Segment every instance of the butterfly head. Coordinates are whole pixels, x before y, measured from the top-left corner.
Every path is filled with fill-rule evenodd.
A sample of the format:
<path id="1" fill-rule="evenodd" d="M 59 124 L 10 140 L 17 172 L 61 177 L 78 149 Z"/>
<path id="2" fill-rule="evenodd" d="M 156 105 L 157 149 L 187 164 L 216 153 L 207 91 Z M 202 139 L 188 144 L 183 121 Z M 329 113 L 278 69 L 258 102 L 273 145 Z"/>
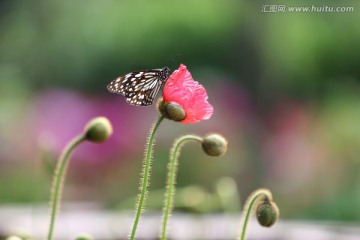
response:
<path id="1" fill-rule="evenodd" d="M 166 81 L 169 77 L 170 73 L 170 68 L 166 67 L 162 68 L 162 69 L 160 73 L 160 76 L 159 76 L 162 81 Z"/>

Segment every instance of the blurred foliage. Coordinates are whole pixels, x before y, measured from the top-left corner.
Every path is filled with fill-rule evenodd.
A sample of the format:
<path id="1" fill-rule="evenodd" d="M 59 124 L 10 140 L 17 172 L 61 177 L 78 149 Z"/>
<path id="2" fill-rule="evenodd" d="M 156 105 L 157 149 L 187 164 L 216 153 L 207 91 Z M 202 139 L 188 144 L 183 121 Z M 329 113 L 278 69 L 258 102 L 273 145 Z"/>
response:
<path id="1" fill-rule="evenodd" d="M 265 187 L 271 189 L 280 208 L 282 217 L 360 221 L 360 208 L 356 203 L 360 201 L 359 161 L 360 131 L 360 27 L 359 3 L 355 1 L 332 2 L 319 0 L 296 1 L 278 0 L 276 4 L 301 6 L 329 4 L 354 7 L 353 13 L 261 13 L 261 5 L 276 3 L 267 1 L 234 0 L 216 1 L 201 0 L 195 1 L 138 1 L 108 0 L 48 1 L 2 0 L 0 4 L 0 159 L 1 167 L 0 202 L 23 202 L 46 201 L 50 179 L 42 162 L 43 158 L 53 158 L 56 154 L 42 146 L 42 141 L 34 137 L 33 128 L 40 124 L 35 116 L 45 116 L 49 109 L 41 108 L 36 103 L 47 100 L 44 95 L 54 89 L 71 92 L 81 102 L 88 102 L 81 112 L 87 113 L 99 103 L 95 100 L 108 98 L 105 85 L 114 78 L 129 71 L 169 66 L 173 71 L 181 63 L 185 63 L 195 78 L 209 90 L 210 102 L 215 106 L 215 113 L 211 120 L 195 126 L 182 126 L 165 123 L 160 130 L 153 172 L 152 189 L 163 189 L 169 145 L 179 135 L 190 132 L 203 133 L 218 131 L 229 139 L 229 154 L 220 159 L 208 160 L 197 146 L 185 147 L 180 159 L 178 186 L 183 189 L 194 184 L 201 185 L 204 192 L 213 192 L 214 183 L 221 177 L 230 176 L 236 180 L 242 199 L 256 188 Z M 125 125 L 123 130 L 134 131 L 119 141 L 127 147 L 123 155 L 114 157 L 117 161 L 97 165 L 74 161 L 70 170 L 65 196 L 65 200 L 91 200 L 104 202 L 106 206 L 115 206 L 136 194 L 143 140 L 154 114 L 154 109 L 135 109 L 121 104 L 123 98 L 119 96 L 115 105 L 135 130 Z M 65 119 L 71 117 L 66 114 L 72 104 L 54 109 Z M 129 135 L 135 135 L 134 149 L 130 149 Z M 99 107 L 104 109 L 110 104 L 106 103 Z M 52 141 L 46 140 L 51 148 Z"/>
<path id="2" fill-rule="evenodd" d="M 3 3 L 8 11 L 4 14 L 1 20 L 2 37 L 0 43 L 0 50 L 2 54 L 2 65 L 6 63 L 19 70 L 22 77 L 29 81 L 36 86 L 67 86 L 85 89 L 103 89 L 103 85 L 110 79 L 130 69 L 155 68 L 170 64 L 172 68 L 178 67 L 178 61 L 183 61 L 195 65 L 217 65 L 226 66 L 235 56 L 231 57 L 232 53 L 231 47 L 227 46 L 229 39 L 234 38 L 233 30 L 238 24 L 239 3 L 235 1 L 223 2 L 198 1 L 194 2 L 134 1 L 56 1 L 51 2 L 38 0 L 30 2 L 26 1 L 7 2 Z M 175 64 L 171 62 L 174 58 Z"/>

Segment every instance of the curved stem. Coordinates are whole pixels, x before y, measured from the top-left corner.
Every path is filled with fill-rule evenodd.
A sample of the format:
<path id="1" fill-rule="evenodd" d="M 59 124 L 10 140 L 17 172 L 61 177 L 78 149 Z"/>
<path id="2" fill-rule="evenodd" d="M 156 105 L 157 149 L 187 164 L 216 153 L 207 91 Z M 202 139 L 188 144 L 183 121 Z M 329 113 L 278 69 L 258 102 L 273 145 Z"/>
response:
<path id="1" fill-rule="evenodd" d="M 202 142 L 202 138 L 197 136 L 191 135 L 185 135 L 175 140 L 170 152 L 170 160 L 168 164 L 168 169 L 167 184 L 166 188 L 164 205 L 163 212 L 163 220 L 161 232 L 160 237 L 161 235 L 161 240 L 165 240 L 167 233 L 167 225 L 169 217 L 173 208 L 175 189 L 177 171 L 178 159 L 180 154 L 180 150 L 186 141 L 194 140 L 195 141 Z"/>
<path id="2" fill-rule="evenodd" d="M 50 217 L 50 224 L 47 239 L 52 240 L 53 236 L 54 228 L 56 217 L 57 212 L 60 206 L 60 200 L 64 182 L 70 155 L 75 148 L 82 142 L 85 140 L 84 135 L 80 135 L 72 140 L 65 148 L 62 153 L 57 163 L 54 174 L 51 192 L 50 201 L 51 216 Z"/>
<path id="3" fill-rule="evenodd" d="M 245 213 L 245 215 L 243 215 L 242 222 L 243 222 L 242 227 L 242 231 L 238 239 L 243 240 L 245 239 L 245 236 L 249 219 L 251 214 L 253 211 L 253 207 L 259 198 L 262 197 L 265 199 L 273 200 L 272 199 L 272 195 L 270 191 L 266 189 L 258 189 L 249 196 L 245 204 L 243 214 Z"/>
<path id="4" fill-rule="evenodd" d="M 140 183 L 140 194 L 138 195 L 138 199 L 136 209 L 136 213 L 134 222 L 130 238 L 132 240 L 136 237 L 135 236 L 141 213 L 142 213 L 145 204 L 147 193 L 147 188 L 148 190 L 151 169 L 152 155 L 153 151 L 154 139 L 158 128 L 160 124 L 163 120 L 165 116 L 160 116 L 152 127 L 150 131 L 150 136 L 148 139 L 145 157 L 143 162 L 142 173 L 142 180 Z"/>

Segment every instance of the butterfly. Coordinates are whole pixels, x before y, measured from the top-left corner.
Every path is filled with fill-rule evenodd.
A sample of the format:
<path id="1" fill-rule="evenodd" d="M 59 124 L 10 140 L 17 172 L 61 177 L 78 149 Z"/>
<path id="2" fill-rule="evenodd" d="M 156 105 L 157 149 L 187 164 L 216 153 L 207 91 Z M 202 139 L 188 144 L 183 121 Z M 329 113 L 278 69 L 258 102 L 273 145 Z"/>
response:
<path id="1" fill-rule="evenodd" d="M 169 67 L 163 67 L 163 68 L 131 72 L 117 78 L 110 82 L 107 86 L 109 92 L 123 95 L 126 99 L 126 102 L 132 105 L 142 106 L 146 106 L 151 105 L 159 90 L 163 83 L 166 82 L 169 77 L 170 71 Z"/>

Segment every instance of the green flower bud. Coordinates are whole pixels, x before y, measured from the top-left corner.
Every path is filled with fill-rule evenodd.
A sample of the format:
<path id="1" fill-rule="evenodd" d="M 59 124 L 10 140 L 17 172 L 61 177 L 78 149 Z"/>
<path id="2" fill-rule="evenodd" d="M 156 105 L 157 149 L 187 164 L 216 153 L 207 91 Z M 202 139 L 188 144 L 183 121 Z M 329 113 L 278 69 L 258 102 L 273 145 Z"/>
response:
<path id="1" fill-rule="evenodd" d="M 33 239 L 29 234 L 21 232 L 22 233 L 17 233 L 17 235 L 11 235 L 6 238 L 6 240 L 33 240 Z"/>
<path id="2" fill-rule="evenodd" d="M 228 141 L 222 136 L 218 134 L 210 134 L 203 139 L 202 145 L 204 152 L 210 156 L 220 156 L 224 154 L 227 150 Z"/>
<path id="3" fill-rule="evenodd" d="M 33 240 L 33 237 L 26 232 L 18 232 L 13 235 L 11 235 L 6 238 L 6 240 Z"/>
<path id="4" fill-rule="evenodd" d="M 24 239 L 18 236 L 13 235 L 8 237 L 7 236 L 6 240 L 22 240 Z"/>
<path id="5" fill-rule="evenodd" d="M 93 237 L 90 235 L 86 233 L 82 233 L 84 234 L 80 234 L 80 235 L 76 237 L 76 240 L 93 240 Z"/>
<path id="6" fill-rule="evenodd" d="M 161 98 L 160 98 L 157 104 L 157 107 L 161 115 L 165 116 L 165 118 L 176 121 L 180 121 L 186 118 L 186 114 L 184 110 L 180 105 L 173 102 L 167 103 Z"/>
<path id="7" fill-rule="evenodd" d="M 185 119 L 186 115 L 184 109 L 179 105 L 175 103 L 169 103 L 168 105 L 167 103 L 166 110 L 167 114 L 170 118 L 171 119 L 175 121 L 180 121 L 184 119 Z"/>
<path id="8" fill-rule="evenodd" d="M 98 117 L 91 120 L 91 121 L 87 123 L 84 129 L 85 139 L 92 142 L 99 143 L 106 141 L 112 134 L 113 131 L 112 126 L 110 122 L 107 118 L 103 117 Z"/>
<path id="9" fill-rule="evenodd" d="M 261 202 L 260 202 L 256 210 L 256 216 L 258 221 L 260 225 L 266 227 L 270 227 L 276 222 L 279 217 L 279 209 L 275 203 L 271 201 L 266 200 Z"/>
<path id="10" fill-rule="evenodd" d="M 160 114 L 160 115 L 164 115 L 167 119 L 166 112 L 166 107 L 167 103 L 164 101 L 162 97 L 160 97 L 157 102 L 156 106 Z"/>

